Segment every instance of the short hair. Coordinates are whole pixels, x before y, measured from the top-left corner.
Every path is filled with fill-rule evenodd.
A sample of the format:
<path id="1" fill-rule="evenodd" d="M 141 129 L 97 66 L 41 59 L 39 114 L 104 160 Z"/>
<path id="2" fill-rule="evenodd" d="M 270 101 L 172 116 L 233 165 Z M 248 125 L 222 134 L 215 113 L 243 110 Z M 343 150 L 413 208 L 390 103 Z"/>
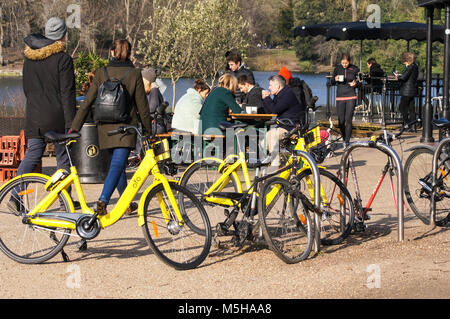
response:
<path id="1" fill-rule="evenodd" d="M 413 63 L 415 59 L 415 57 L 414 53 L 410 52 L 404 52 L 402 55 L 402 62 L 404 62 Z"/>
<path id="2" fill-rule="evenodd" d="M 238 77 L 238 84 L 244 84 L 249 83 L 247 84 L 253 85 L 255 84 L 253 79 L 247 75 L 245 74 L 243 74 Z"/>
<path id="3" fill-rule="evenodd" d="M 368 64 L 373 64 L 377 63 L 375 58 L 369 58 L 367 61 Z"/>
<path id="4" fill-rule="evenodd" d="M 343 53 L 341 56 L 341 60 L 339 61 L 346 60 L 349 62 L 351 62 L 351 58 L 350 54 L 346 53 Z"/>
<path id="5" fill-rule="evenodd" d="M 279 75 L 274 75 L 269 78 L 269 81 L 274 81 L 280 84 L 281 88 L 284 88 L 286 85 L 287 84 L 286 79 L 283 79 L 285 78 Z"/>
<path id="6" fill-rule="evenodd" d="M 128 60 L 131 54 L 131 48 L 132 48 L 131 44 L 128 40 L 124 39 L 120 39 L 122 40 L 116 40 L 113 45 L 111 49 L 114 53 L 113 52 L 113 56 L 115 59 L 123 61 Z"/>
<path id="7" fill-rule="evenodd" d="M 202 92 L 206 90 L 210 91 L 210 87 L 209 86 L 204 80 L 200 79 L 196 79 L 194 83 L 194 89 Z"/>
<path id="8" fill-rule="evenodd" d="M 234 51 L 228 52 L 227 53 L 226 58 L 227 62 L 242 63 L 242 58 L 240 53 L 236 51 L 232 50 Z"/>
<path id="9" fill-rule="evenodd" d="M 226 73 L 219 78 L 218 85 L 221 87 L 225 88 L 234 94 L 236 92 L 237 88 L 237 78 L 233 75 L 230 73 Z"/>

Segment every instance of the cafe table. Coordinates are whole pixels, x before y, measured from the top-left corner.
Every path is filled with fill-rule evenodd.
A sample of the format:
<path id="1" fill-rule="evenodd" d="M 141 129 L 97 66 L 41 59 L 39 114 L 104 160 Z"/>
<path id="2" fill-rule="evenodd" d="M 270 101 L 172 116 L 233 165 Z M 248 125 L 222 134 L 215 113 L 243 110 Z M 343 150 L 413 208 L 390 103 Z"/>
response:
<path id="1" fill-rule="evenodd" d="M 277 118 L 277 114 L 259 114 L 237 113 L 230 113 L 229 116 L 231 120 L 235 120 L 249 124 L 249 126 L 253 126 L 256 128 L 257 140 L 259 140 L 259 134 L 264 134 L 264 141 L 265 139 L 266 130 L 264 126 L 264 122 Z M 249 154 L 249 161 L 251 162 L 257 159 L 259 151 L 256 151 L 256 153 Z M 238 146 L 234 145 L 235 152 L 237 151 L 237 147 Z M 264 129 L 258 129 L 264 127 Z"/>

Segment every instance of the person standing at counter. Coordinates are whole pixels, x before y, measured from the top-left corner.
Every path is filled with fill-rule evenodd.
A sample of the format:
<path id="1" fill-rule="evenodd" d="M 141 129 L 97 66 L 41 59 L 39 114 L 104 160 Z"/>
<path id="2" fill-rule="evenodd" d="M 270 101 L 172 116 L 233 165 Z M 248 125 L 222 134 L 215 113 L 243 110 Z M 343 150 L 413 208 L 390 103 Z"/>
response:
<path id="1" fill-rule="evenodd" d="M 339 127 L 344 140 L 344 144 L 348 144 L 351 138 L 353 126 L 352 125 L 352 121 L 356 104 L 358 97 L 356 93 L 356 82 L 357 76 L 360 71 L 359 68 L 352 64 L 349 54 L 343 54 L 341 57 L 341 63 L 334 69 L 331 81 L 333 85 L 337 85 L 336 101 L 336 105 Z"/>
<path id="2" fill-rule="evenodd" d="M 405 52 L 402 56 L 402 61 L 406 68 L 402 74 L 395 74 L 397 79 L 402 83 L 400 88 L 400 92 L 401 98 L 399 108 L 402 115 L 404 125 L 414 121 L 416 117 L 414 100 L 418 93 L 418 89 L 417 80 L 419 72 L 419 68 L 415 62 L 415 57 L 413 53 L 409 52 Z"/>

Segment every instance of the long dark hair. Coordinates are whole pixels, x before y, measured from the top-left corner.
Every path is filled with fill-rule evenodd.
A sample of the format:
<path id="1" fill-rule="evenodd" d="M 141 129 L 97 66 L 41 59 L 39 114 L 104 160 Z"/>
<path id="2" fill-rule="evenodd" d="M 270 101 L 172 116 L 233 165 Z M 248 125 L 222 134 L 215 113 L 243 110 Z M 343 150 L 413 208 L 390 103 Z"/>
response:
<path id="1" fill-rule="evenodd" d="M 113 45 L 114 46 L 110 49 L 115 53 L 113 53 L 113 57 L 117 60 L 124 61 L 128 60 L 131 54 L 131 50 L 132 48 L 131 44 L 128 40 L 124 39 L 120 39 L 122 40 L 116 40 Z"/>

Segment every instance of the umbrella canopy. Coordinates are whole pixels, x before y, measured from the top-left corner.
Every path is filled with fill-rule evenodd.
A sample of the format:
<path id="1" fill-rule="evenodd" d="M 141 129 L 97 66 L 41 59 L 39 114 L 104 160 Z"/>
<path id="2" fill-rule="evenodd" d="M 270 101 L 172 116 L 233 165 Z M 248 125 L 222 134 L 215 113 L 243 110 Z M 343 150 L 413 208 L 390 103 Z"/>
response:
<path id="1" fill-rule="evenodd" d="M 357 22 L 325 23 L 319 24 L 298 26 L 294 30 L 294 36 L 314 36 L 321 35 L 325 36 L 327 41 L 333 39 L 341 41 L 350 40 L 386 40 L 390 39 L 412 41 L 410 40 L 425 41 L 427 38 L 427 25 L 422 23 L 408 22 L 382 23 L 380 28 L 373 28 L 369 27 L 367 22 L 363 21 Z M 433 25 L 433 37 L 432 41 L 444 42 L 444 37 L 445 27 L 440 25 Z"/>

